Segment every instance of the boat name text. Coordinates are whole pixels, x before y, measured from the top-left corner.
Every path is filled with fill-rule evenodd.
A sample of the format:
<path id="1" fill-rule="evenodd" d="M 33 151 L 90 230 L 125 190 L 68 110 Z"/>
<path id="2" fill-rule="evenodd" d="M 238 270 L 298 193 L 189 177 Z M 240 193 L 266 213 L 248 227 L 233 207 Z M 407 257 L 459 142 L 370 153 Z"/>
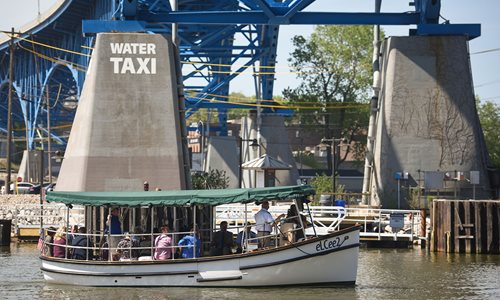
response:
<path id="1" fill-rule="evenodd" d="M 332 240 L 328 240 L 320 241 L 316 246 L 316 251 L 318 252 L 341 247 L 345 241 L 349 238 L 349 236 L 345 236 L 343 240 L 341 241 L 340 237 L 338 237 Z"/>

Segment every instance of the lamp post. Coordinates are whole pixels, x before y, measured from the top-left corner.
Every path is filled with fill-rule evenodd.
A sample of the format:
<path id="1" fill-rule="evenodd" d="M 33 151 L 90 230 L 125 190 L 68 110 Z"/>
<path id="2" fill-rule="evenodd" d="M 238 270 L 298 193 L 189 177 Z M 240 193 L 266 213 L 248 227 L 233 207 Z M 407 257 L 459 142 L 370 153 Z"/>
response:
<path id="1" fill-rule="evenodd" d="M 261 146 L 258 143 L 257 139 L 244 139 L 240 137 L 239 138 L 239 169 L 238 178 L 239 188 L 243 187 L 242 186 L 242 176 L 243 152 L 242 145 L 243 147 L 243 142 L 251 142 L 251 144 L 249 146 L 253 148 L 254 150 Z"/>
<path id="2" fill-rule="evenodd" d="M 336 142 L 346 143 L 348 141 L 344 138 L 343 138 L 335 139 L 336 138 L 329 139 L 324 138 L 320 141 L 325 144 L 331 145 L 332 151 L 332 158 L 331 162 L 332 166 L 331 165 L 332 173 L 332 185 L 333 197 L 333 201 L 335 200 L 336 188 L 336 179 L 335 175 L 336 171 L 336 162 L 335 164 L 336 158 Z"/>

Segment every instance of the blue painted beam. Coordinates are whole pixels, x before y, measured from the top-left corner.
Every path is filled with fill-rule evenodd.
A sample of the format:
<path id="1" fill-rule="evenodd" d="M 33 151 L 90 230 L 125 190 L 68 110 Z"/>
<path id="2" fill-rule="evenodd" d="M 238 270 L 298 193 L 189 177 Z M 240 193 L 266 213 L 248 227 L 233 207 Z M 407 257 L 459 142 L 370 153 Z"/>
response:
<path id="1" fill-rule="evenodd" d="M 271 19 L 262 11 L 211 11 L 195 12 L 177 11 L 175 12 L 161 13 L 153 15 L 139 15 L 140 19 L 149 22 L 160 23 L 199 24 L 268 24 L 278 25 L 285 24 L 308 25 L 330 24 L 347 25 L 405 25 L 418 24 L 420 21 L 420 14 L 415 12 L 401 13 L 346 13 L 324 12 L 298 12 L 293 16 L 289 18 L 282 16 Z"/>
<path id="2" fill-rule="evenodd" d="M 416 31 L 412 31 L 412 32 L 422 36 L 451 35 L 466 35 L 469 39 L 473 39 L 481 35 L 481 24 L 419 24 Z"/>
<path id="3" fill-rule="evenodd" d="M 101 32 L 111 32 L 115 31 L 122 32 L 143 32 L 147 31 L 146 22 L 142 21 L 131 20 L 125 21 L 119 21 L 109 20 L 105 21 L 101 20 L 82 20 L 82 31 L 84 35 L 100 33 Z"/>

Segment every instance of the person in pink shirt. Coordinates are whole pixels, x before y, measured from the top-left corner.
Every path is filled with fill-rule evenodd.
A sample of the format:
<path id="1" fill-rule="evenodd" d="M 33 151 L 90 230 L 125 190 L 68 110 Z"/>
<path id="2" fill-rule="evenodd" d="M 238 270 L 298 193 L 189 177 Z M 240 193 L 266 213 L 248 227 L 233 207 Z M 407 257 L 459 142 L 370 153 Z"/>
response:
<path id="1" fill-rule="evenodd" d="M 63 226 L 58 229 L 54 237 L 54 242 L 53 253 L 54 257 L 65 258 L 66 254 L 66 227 Z"/>
<path id="2" fill-rule="evenodd" d="M 158 236 L 155 240 L 154 259 L 157 260 L 165 260 L 171 258 L 172 252 L 172 239 L 169 234 L 168 236 L 169 230 L 168 225 L 167 227 L 166 225 L 161 227 L 162 232 L 160 236 Z"/>

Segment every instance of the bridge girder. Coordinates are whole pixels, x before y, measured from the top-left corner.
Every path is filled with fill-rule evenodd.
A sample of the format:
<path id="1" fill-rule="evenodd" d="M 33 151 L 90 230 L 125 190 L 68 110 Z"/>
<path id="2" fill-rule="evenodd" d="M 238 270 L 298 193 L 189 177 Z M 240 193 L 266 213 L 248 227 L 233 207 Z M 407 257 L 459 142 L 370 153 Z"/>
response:
<path id="1" fill-rule="evenodd" d="M 76 90 L 78 96 L 83 84 L 93 41 L 92 33 L 111 31 L 138 31 L 171 34 L 171 23 L 179 23 L 180 50 L 186 91 L 187 117 L 200 108 L 210 108 L 219 110 L 222 135 L 226 132 L 225 117 L 228 108 L 249 106 L 219 103 L 227 100 L 230 82 L 241 73 L 254 66 L 263 73 L 255 80 L 256 90 L 260 92 L 259 99 L 272 100 L 274 79 L 273 68 L 276 61 L 277 39 L 280 25 L 291 24 L 348 24 L 417 25 L 411 34 L 428 35 L 462 34 L 474 38 L 480 34 L 480 24 L 438 24 L 441 0 L 414 0 L 414 11 L 398 13 L 359 13 L 313 12 L 303 11 L 316 0 L 178 0 L 179 10 L 174 12 L 168 0 L 144 0 L 122 1 L 98 0 L 94 1 L 80 0 L 67 0 L 50 16 L 26 32 L 16 37 L 16 59 L 14 84 L 20 109 L 15 112 L 17 119 L 25 122 L 26 132 L 17 132 L 18 139 L 26 134 L 29 148 L 34 148 L 37 137 L 43 135 L 46 116 L 44 105 L 45 90 L 49 86 L 49 98 L 56 99 L 57 93 L 53 86 L 62 81 L 61 96 L 69 98 L 76 95 L 69 90 Z M 8 41 L 0 41 L 0 85 L 8 81 Z M 71 121 L 70 114 L 56 113 L 51 119 L 55 127 Z M 68 69 L 67 76 L 73 79 L 67 81 L 58 77 L 54 70 L 61 70 L 59 65 L 66 65 Z M 290 114 L 291 110 L 266 108 L 264 113 Z M 66 138 L 56 131 L 51 137 L 64 145 Z M 29 42 L 30 39 L 56 48 L 48 48 Z M 0 93 L 0 112 L 5 99 Z M 239 36 L 242 43 L 235 43 L 235 36 Z M 71 50 L 75 53 L 62 52 L 59 48 Z M 4 124 L 0 121 L 0 132 L 5 130 Z M 218 100 L 213 103 L 206 100 Z M 87 36 L 81 35 L 82 30 Z"/>

